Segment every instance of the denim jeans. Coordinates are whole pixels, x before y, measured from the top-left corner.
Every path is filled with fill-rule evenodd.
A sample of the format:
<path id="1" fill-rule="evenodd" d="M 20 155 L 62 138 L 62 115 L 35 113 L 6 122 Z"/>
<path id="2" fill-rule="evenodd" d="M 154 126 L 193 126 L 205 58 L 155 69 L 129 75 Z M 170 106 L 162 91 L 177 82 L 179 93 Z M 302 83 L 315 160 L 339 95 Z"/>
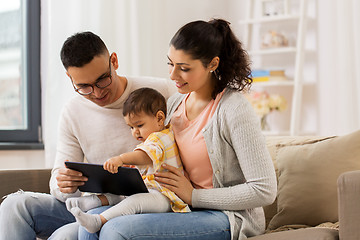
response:
<path id="1" fill-rule="evenodd" d="M 35 239 L 36 237 L 63 240 L 77 239 L 78 226 L 73 216 L 66 208 L 65 204 L 48 194 L 27 192 L 20 191 L 10 195 L 4 200 L 0 206 L 0 240 L 9 240 L 13 239 L 20 240 L 25 239 L 23 240 Z"/>
<path id="2" fill-rule="evenodd" d="M 112 219 L 103 226 L 100 232 L 93 234 L 88 233 L 84 228 L 80 227 L 79 232 L 79 240 L 101 239 L 106 240 L 114 239 L 118 240 L 125 239 L 151 240 L 149 239 L 166 240 L 170 239 L 207 240 L 230 240 L 231 238 L 229 221 L 226 215 L 222 211 L 206 210 L 201 210 L 199 211 L 193 211 L 189 213 L 161 213 L 141 214 L 121 216 Z M 101 213 L 110 206 L 106 206 L 91 210 L 88 212 L 95 214 Z"/>

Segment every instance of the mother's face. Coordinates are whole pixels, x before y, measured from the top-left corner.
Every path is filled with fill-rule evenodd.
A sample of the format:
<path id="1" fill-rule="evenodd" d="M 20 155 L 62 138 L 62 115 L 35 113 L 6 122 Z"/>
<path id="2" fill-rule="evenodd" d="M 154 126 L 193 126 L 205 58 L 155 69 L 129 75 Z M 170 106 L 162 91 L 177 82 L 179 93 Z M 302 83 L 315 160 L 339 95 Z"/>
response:
<path id="1" fill-rule="evenodd" d="M 170 78 L 175 82 L 179 93 L 189 93 L 193 91 L 198 92 L 213 86 L 211 78 L 212 73 L 209 71 L 213 69 L 209 66 L 205 67 L 200 60 L 191 58 L 193 57 L 182 50 L 178 50 L 171 46 L 168 52 L 168 62 Z"/>

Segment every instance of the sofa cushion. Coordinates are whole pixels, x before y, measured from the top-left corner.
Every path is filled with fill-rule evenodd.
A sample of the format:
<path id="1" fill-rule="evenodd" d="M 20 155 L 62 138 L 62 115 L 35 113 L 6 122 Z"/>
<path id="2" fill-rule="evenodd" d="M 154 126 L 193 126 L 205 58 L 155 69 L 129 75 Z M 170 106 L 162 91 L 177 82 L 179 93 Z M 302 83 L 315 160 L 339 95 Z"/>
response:
<path id="1" fill-rule="evenodd" d="M 279 148 L 282 147 L 289 145 L 298 145 L 309 144 L 335 137 L 335 136 L 330 137 L 310 136 L 268 136 L 266 139 L 266 144 L 273 161 L 274 167 L 276 172 L 277 180 L 278 178 L 278 171 L 276 159 L 276 156 Z M 277 212 L 277 198 L 271 205 L 265 206 L 263 207 L 265 214 L 266 221 L 266 225 L 267 227 L 270 221 L 273 217 L 274 217 Z"/>
<path id="2" fill-rule="evenodd" d="M 338 137 L 318 139 L 312 141 L 308 140 L 301 142 L 291 142 L 277 145 L 276 155 L 274 160 L 277 168 L 278 181 L 277 212 L 273 218 L 269 222 L 268 229 L 275 229 L 284 225 L 301 224 L 315 226 L 324 222 L 338 222 L 337 195 L 337 179 L 341 173 L 348 171 L 360 169 L 360 131 L 358 131 L 347 135 Z"/>
<path id="3" fill-rule="evenodd" d="M 339 239 L 338 232 L 337 230 L 324 228 L 308 228 L 304 229 L 294 230 L 272 233 L 258 236 L 249 238 L 249 240 L 337 240 Z"/>

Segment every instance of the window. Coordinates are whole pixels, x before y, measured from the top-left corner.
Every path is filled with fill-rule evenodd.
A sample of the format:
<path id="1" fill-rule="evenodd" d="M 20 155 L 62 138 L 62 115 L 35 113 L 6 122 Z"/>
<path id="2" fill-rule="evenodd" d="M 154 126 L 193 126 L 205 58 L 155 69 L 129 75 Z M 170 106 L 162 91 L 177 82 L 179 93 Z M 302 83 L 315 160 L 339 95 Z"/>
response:
<path id="1" fill-rule="evenodd" d="M 41 131 L 41 102 L 40 79 L 40 0 L 0 0 L 0 148 L 42 148 Z"/>

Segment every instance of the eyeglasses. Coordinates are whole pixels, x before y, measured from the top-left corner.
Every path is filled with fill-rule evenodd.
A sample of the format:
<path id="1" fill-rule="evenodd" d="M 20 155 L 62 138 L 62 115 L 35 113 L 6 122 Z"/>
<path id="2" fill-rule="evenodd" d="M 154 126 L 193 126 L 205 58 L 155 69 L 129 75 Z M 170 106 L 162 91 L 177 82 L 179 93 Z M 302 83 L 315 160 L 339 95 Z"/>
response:
<path id="1" fill-rule="evenodd" d="M 94 84 L 82 84 L 80 85 L 82 86 L 78 87 L 72 82 L 74 89 L 77 92 L 81 95 L 89 95 L 94 92 L 94 86 L 95 86 L 100 89 L 103 89 L 107 87 L 112 83 L 111 66 L 111 57 L 110 55 L 109 62 L 109 72 L 104 77 L 100 77 Z"/>

